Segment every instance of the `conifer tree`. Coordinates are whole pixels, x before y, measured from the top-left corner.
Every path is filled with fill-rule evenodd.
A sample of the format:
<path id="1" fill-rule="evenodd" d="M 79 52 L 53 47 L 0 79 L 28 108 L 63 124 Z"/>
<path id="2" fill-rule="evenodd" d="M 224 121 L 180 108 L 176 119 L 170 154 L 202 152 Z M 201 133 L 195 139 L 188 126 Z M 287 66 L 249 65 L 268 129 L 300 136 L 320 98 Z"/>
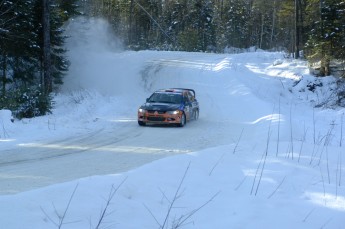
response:
<path id="1" fill-rule="evenodd" d="M 65 38 L 63 34 L 62 26 L 64 21 L 73 14 L 61 14 L 61 12 L 69 12 L 59 6 L 55 0 L 51 0 L 49 6 L 50 16 L 48 32 L 48 37 L 52 39 L 49 42 L 51 49 L 47 53 L 51 56 L 52 64 L 50 68 L 51 76 L 49 80 L 44 82 L 43 73 L 43 62 L 44 58 L 43 45 L 43 0 L 37 0 L 7 1 L 0 2 L 1 11 L 0 18 L 1 27 L 0 51 L 0 70 L 1 86 L 0 109 L 4 108 L 11 109 L 19 117 L 26 117 L 40 115 L 44 114 L 50 110 L 51 104 L 51 98 L 49 94 L 53 89 L 52 85 L 57 85 L 62 83 L 62 77 L 68 68 L 68 63 L 63 46 Z M 48 86 L 44 92 L 42 85 Z M 61 0 L 58 2 L 62 3 L 65 2 Z M 69 1 L 70 4 L 76 1 Z M 64 7 L 68 6 L 64 3 Z"/>
<path id="2" fill-rule="evenodd" d="M 339 51 L 344 45 L 343 41 L 344 29 L 344 2 L 337 0 L 321 0 L 318 2 L 314 0 L 310 0 L 308 6 L 310 11 L 316 12 L 317 18 L 312 24 L 312 28 L 310 32 L 308 41 L 307 42 L 308 53 L 308 57 L 310 61 L 315 62 L 320 61 L 320 76 L 326 76 L 331 74 L 330 65 L 331 60 L 335 58 L 343 57 L 343 51 Z"/>
<path id="3" fill-rule="evenodd" d="M 239 48 L 244 48 L 248 45 L 249 31 L 249 24 L 247 19 L 250 13 L 250 9 L 243 0 L 231 0 L 225 2 L 224 5 L 225 12 L 223 14 L 223 18 L 226 29 L 225 32 L 225 36 L 227 40 L 227 46 Z"/>

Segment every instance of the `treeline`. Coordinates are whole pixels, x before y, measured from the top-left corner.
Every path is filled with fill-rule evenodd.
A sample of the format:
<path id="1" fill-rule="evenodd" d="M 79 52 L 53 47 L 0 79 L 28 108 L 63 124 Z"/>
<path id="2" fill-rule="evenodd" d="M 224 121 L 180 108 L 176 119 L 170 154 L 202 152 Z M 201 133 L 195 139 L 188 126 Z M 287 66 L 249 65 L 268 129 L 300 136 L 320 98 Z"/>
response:
<path id="1" fill-rule="evenodd" d="M 135 50 L 153 49 L 158 50 L 170 50 L 223 53 L 231 49 L 246 49 L 253 47 L 268 50 L 283 50 L 298 58 L 302 55 L 311 62 L 320 62 L 320 75 L 328 75 L 332 73 L 329 66 L 333 59 L 345 60 L 345 0 L 0 0 L 0 82 L 1 88 L 0 109 L 5 108 L 15 111 L 17 117 L 30 117 L 43 114 L 50 110 L 51 104 L 50 92 L 56 87 L 63 82 L 63 75 L 68 69 L 69 64 L 65 54 L 64 44 L 63 25 L 69 18 L 79 14 L 89 17 L 101 17 L 107 19 L 117 36 L 122 39 L 128 49 Z M 48 7 L 43 7 L 46 2 Z"/>
<path id="2" fill-rule="evenodd" d="M 47 12 L 44 11 L 44 1 L 40 0 L 0 0 L 0 83 L 1 87 L 0 96 L 0 109 L 9 109 L 13 111 L 15 116 L 19 118 L 26 117 L 31 117 L 45 114 L 50 111 L 52 104 L 52 100 L 50 94 L 56 85 L 62 84 L 64 74 L 68 69 L 69 63 L 65 56 L 64 42 L 65 40 L 62 29 L 64 22 L 77 13 L 77 7 L 76 0 L 49 0 Z M 47 29 L 50 31 L 44 32 L 44 18 L 49 20 Z M 49 55 L 45 52 L 44 46 L 49 47 Z M 45 33 L 48 38 L 48 44 L 45 44 Z M 47 61 L 47 56 L 49 56 L 49 61 Z"/>
<path id="3" fill-rule="evenodd" d="M 345 59 L 345 0 L 339 0 L 90 0 L 83 2 L 82 8 L 88 15 L 104 17 L 110 22 L 116 32 L 127 44 L 132 49 L 152 49 L 215 52 L 223 52 L 227 48 L 248 48 L 253 46 L 264 50 L 283 50 L 293 54 L 297 59 L 301 52 L 311 61 L 321 61 L 320 75 L 331 75 L 329 68 L 330 59 Z"/>

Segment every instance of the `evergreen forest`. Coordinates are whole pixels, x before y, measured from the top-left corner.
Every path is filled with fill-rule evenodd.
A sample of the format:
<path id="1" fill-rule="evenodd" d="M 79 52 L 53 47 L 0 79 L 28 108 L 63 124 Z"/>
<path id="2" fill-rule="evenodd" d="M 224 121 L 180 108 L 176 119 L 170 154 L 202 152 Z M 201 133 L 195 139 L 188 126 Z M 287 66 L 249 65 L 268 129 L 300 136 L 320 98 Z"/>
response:
<path id="1" fill-rule="evenodd" d="M 319 63 L 318 76 L 332 75 L 331 63 L 335 61 L 344 65 L 345 55 L 345 0 L 339 0 L 0 0 L 0 109 L 10 109 L 17 118 L 40 116 L 50 112 L 53 105 L 52 94 L 63 82 L 63 76 L 68 71 L 69 63 L 64 44 L 67 38 L 64 34 L 64 23 L 76 16 L 104 18 L 109 22 L 116 36 L 122 40 L 128 50 L 162 50 L 196 52 L 208 52 L 219 53 L 241 51 L 251 48 L 275 51 L 284 51 L 294 58 L 306 58 L 310 64 Z"/>

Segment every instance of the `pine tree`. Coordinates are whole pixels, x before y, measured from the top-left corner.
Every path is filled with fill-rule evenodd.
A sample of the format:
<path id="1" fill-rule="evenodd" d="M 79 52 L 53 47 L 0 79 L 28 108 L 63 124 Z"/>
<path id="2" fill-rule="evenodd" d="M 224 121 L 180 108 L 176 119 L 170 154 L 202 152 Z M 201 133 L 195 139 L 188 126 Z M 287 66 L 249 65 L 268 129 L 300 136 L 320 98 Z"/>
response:
<path id="1" fill-rule="evenodd" d="M 344 1 L 334 0 L 320 0 L 320 2 L 314 0 L 310 0 L 308 7 L 310 11 L 316 12 L 317 18 L 312 24 L 312 29 L 310 32 L 309 38 L 307 42 L 308 54 L 308 58 L 311 62 L 315 62 L 320 61 L 320 76 L 326 76 L 331 74 L 330 65 L 331 60 L 335 58 L 343 58 L 344 52 L 341 50 L 344 46 Z"/>
<path id="2" fill-rule="evenodd" d="M 11 34 L 10 29 L 13 19 L 13 11 L 14 5 L 12 1 L 11 1 L 4 0 L 0 1 L 0 36 L 0 68 L 1 72 L 0 73 L 2 86 L 1 89 L 1 95 L 5 97 L 6 91 L 6 86 L 11 80 L 8 75 L 8 63 L 9 47 L 10 43 L 9 41 Z"/>
<path id="3" fill-rule="evenodd" d="M 163 5 L 162 13 L 163 11 L 162 19 L 161 21 L 166 28 L 167 34 L 170 38 L 170 43 L 169 41 L 165 41 L 165 47 L 170 47 L 169 49 L 173 48 L 174 49 L 181 49 L 181 42 L 184 43 L 184 41 L 180 40 L 179 39 L 179 35 L 183 30 L 184 32 L 186 26 L 186 22 L 184 19 L 187 14 L 187 8 L 186 1 L 176 0 L 172 0 L 170 1 L 166 1 Z"/>
<path id="4" fill-rule="evenodd" d="M 35 37 L 31 32 L 33 29 L 31 13 L 32 11 L 32 4 L 28 1 L 21 1 L 11 5 L 7 12 L 8 17 L 11 22 L 8 26 L 8 32 L 4 34 L 0 42 L 0 48 L 2 51 L 2 61 L 3 89 L 2 91 L 5 95 L 6 83 L 13 82 L 18 86 L 26 86 L 34 81 L 34 77 L 37 66 L 31 54 L 31 50 L 36 47 L 33 41 Z"/>
<path id="5" fill-rule="evenodd" d="M 63 22 L 67 21 L 72 17 L 76 16 L 77 15 L 81 15 L 81 12 L 80 14 L 79 9 L 78 0 L 56 0 L 56 5 L 57 14 L 56 16 Z"/>
<path id="6" fill-rule="evenodd" d="M 49 82 L 48 88 L 47 92 L 53 90 L 54 85 L 57 86 L 63 83 L 62 78 L 64 74 L 68 69 L 69 63 L 65 55 L 66 51 L 64 48 L 64 42 L 66 38 L 63 33 L 64 31 L 62 28 L 64 21 L 73 16 L 73 14 L 64 13 L 62 18 L 61 14 L 62 9 L 61 9 L 59 4 L 54 4 L 58 2 L 55 2 L 53 0 L 49 6 L 50 16 L 49 24 L 50 22 L 50 44 L 51 72 L 51 82 Z M 44 43 L 44 36 L 42 12 L 43 10 L 42 5 L 40 0 L 36 0 L 34 11 L 34 17 L 35 33 L 37 37 L 36 41 L 39 48 L 35 54 L 36 55 L 41 67 L 40 70 L 41 84 L 44 84 L 43 70 L 44 64 L 44 49 L 43 51 Z"/>
<path id="7" fill-rule="evenodd" d="M 63 18 L 61 15 L 62 8 L 59 8 L 59 4 L 53 4 L 49 5 L 51 13 L 49 23 L 51 29 L 48 30 L 50 39 L 51 50 L 49 53 L 52 58 L 52 64 L 50 68 L 52 79 L 50 84 L 44 94 L 43 91 L 43 52 L 43 35 L 42 0 L 25 0 L 12 2 L 10 1 L 1 2 L 1 10 L 4 10 L 0 17 L 1 28 L 7 28 L 1 30 L 0 48 L 1 74 L 2 94 L 0 101 L 0 109 L 3 108 L 11 109 L 18 117 L 24 117 L 40 115 L 44 114 L 50 110 L 52 101 L 49 93 L 53 90 L 52 86 L 57 85 L 62 83 L 62 77 L 68 68 L 68 63 L 63 46 L 65 38 L 63 35 L 62 27 L 64 20 L 68 20 L 65 13 Z"/>
<path id="8" fill-rule="evenodd" d="M 210 0 L 202 0 L 199 6 L 200 15 L 199 18 L 200 19 L 199 24 L 199 46 L 198 48 L 203 51 L 215 51 L 216 44 L 215 43 L 215 30 L 213 22 L 214 15 L 214 11 L 213 4 Z"/>
<path id="9" fill-rule="evenodd" d="M 345 1 L 334 1 L 332 5 L 330 2 L 331 6 L 328 13 L 329 15 L 330 22 L 326 23 L 328 24 L 332 23 L 329 27 L 329 32 L 333 47 L 332 56 L 337 59 L 340 59 L 345 60 Z"/>
<path id="10" fill-rule="evenodd" d="M 225 23 L 223 23 L 224 19 L 225 9 L 223 0 L 216 0 L 214 3 L 214 13 L 213 24 L 215 28 L 215 38 L 216 52 L 218 53 L 223 52 L 224 48 L 227 47 L 228 43 L 226 36 L 225 37 L 227 29 L 226 28 Z"/>
<path id="11" fill-rule="evenodd" d="M 224 3 L 224 7 L 223 20 L 225 24 L 225 36 L 227 40 L 227 46 L 239 48 L 247 48 L 248 44 L 249 35 L 248 18 L 250 12 L 248 8 L 249 8 L 245 1 L 239 0 L 231 0 Z"/>

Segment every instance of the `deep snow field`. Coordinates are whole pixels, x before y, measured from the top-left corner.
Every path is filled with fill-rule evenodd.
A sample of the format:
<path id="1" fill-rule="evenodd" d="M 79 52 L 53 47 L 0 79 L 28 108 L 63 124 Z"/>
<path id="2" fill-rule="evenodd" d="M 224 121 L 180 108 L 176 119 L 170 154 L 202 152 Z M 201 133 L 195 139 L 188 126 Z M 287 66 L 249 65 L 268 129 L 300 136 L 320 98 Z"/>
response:
<path id="1" fill-rule="evenodd" d="M 107 25 L 103 20 L 76 21 L 66 29 L 73 35 L 67 45 L 72 63 L 64 85 L 55 96 L 55 106 L 52 114 L 42 117 L 11 121 L 9 111 L 0 111 L 0 180 L 0 187 L 3 191 L 0 196 L 0 228 L 13 229 L 33 228 L 38 229 L 61 228 L 118 228 L 122 229 L 183 228 L 210 229 L 243 228 L 345 228 L 345 165 L 343 127 L 344 110 L 336 107 L 328 108 L 322 105 L 333 103 L 336 81 L 334 77 L 316 78 L 310 75 L 305 61 L 290 59 L 284 53 L 257 51 L 238 54 L 219 54 L 149 51 L 123 51 L 116 40 L 110 39 Z M 168 87 L 183 87 L 195 89 L 201 107 L 199 120 L 190 122 L 184 127 L 141 127 L 137 125 L 136 115 L 137 109 L 154 90 Z M 92 170 L 92 160 L 79 166 L 90 169 L 90 176 L 79 173 L 78 167 L 69 167 L 68 162 L 72 160 L 83 161 L 83 154 L 89 151 L 87 143 L 80 140 L 79 145 L 61 147 L 57 142 L 61 139 L 76 139 L 79 135 L 92 136 L 99 142 L 106 136 L 107 140 L 91 158 L 102 168 L 102 164 L 109 169 L 97 173 Z M 16 175 L 16 168 L 25 163 L 27 169 L 36 169 L 44 163 L 75 177 L 60 177 L 47 183 L 34 183 L 28 174 Z M 147 161 L 135 162 L 119 171 L 114 168 L 121 165 L 115 160 L 107 161 L 101 156 L 103 151 L 114 153 L 121 149 L 125 157 L 136 153 L 144 155 Z M 55 148 L 63 154 L 38 164 L 30 161 L 38 148 L 45 143 L 48 147 L 40 153 L 49 153 L 48 148 Z M 77 159 L 62 153 L 77 147 L 81 150 Z M 10 189 L 10 184 L 22 179 L 24 188 Z M 121 146 L 113 143 L 117 138 L 121 140 Z M 16 158 L 11 161 L 11 152 L 16 152 Z M 34 179 L 44 180 L 44 173 Z M 45 142 L 56 142 L 49 145 Z"/>

